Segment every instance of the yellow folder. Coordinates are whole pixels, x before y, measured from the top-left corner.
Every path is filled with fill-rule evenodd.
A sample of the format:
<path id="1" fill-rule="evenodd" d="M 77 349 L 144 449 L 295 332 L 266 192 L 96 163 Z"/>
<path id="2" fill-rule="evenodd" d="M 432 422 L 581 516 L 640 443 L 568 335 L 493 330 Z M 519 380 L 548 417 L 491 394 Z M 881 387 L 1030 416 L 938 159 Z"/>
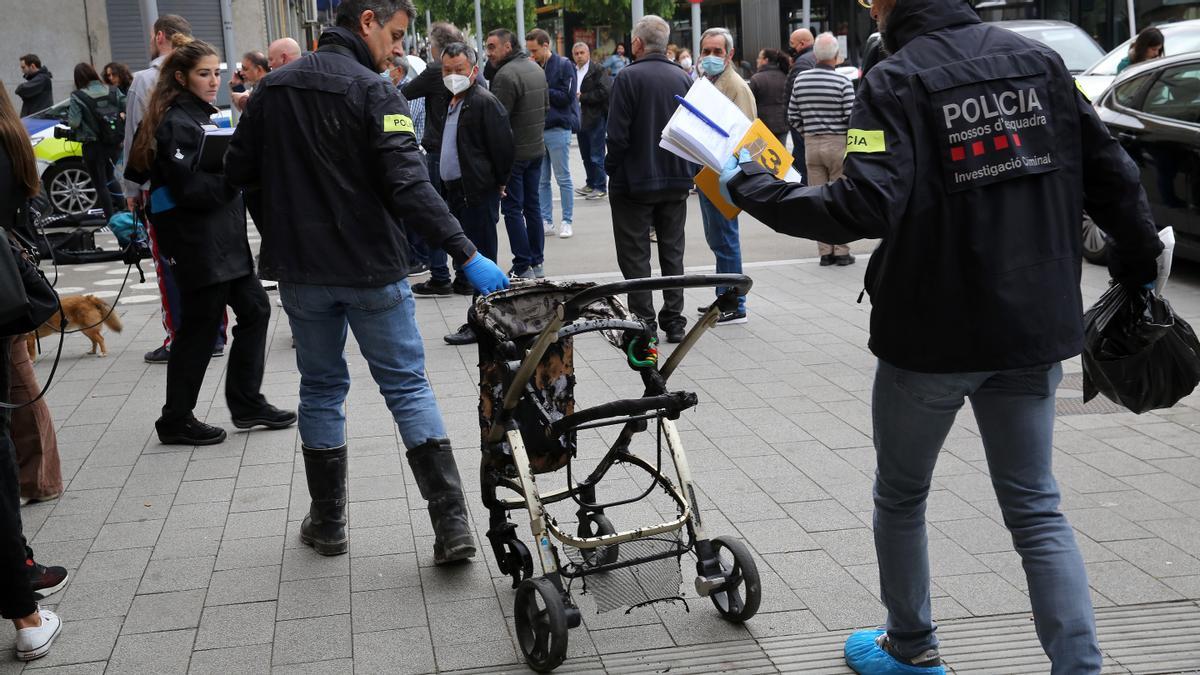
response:
<path id="1" fill-rule="evenodd" d="M 751 126 L 737 146 L 738 153 L 744 147 L 763 167 L 782 180 L 793 164 L 793 157 L 759 118 L 755 119 Z M 696 185 L 727 219 L 731 219 L 738 215 L 741 210 L 723 198 L 719 189 L 719 173 L 706 166 L 694 178 Z"/>

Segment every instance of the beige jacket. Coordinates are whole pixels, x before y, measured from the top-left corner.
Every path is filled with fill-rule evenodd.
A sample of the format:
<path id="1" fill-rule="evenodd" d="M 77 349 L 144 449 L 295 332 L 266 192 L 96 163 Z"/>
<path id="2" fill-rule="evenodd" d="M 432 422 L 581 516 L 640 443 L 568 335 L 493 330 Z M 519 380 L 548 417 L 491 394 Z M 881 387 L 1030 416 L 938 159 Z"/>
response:
<path id="1" fill-rule="evenodd" d="M 730 63 L 716 80 L 711 80 L 717 89 L 735 103 L 750 120 L 757 119 L 757 110 L 754 96 L 746 81 L 739 75 L 734 65 Z"/>

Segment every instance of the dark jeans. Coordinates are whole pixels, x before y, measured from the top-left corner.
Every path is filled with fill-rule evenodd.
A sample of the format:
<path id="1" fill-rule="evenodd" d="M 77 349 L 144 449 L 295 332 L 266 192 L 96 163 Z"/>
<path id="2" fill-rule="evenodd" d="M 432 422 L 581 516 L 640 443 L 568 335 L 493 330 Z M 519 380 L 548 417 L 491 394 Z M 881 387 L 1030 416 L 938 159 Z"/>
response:
<path id="1" fill-rule="evenodd" d="M 879 360 L 873 390 L 872 411 L 877 467 L 874 495 L 874 532 L 883 601 L 888 610 L 887 632 L 902 656 L 914 656 L 938 644 L 931 610 L 930 567 L 925 510 L 937 459 L 958 412 L 968 398 L 977 422 L 994 492 L 1025 572 L 1037 635 L 1052 664 L 1052 674 L 1099 673 L 1102 665 L 1086 572 L 1073 530 L 1060 510 L 1060 492 L 1051 470 L 1056 388 L 1063 376 L 1060 363 L 1005 371 L 927 374 L 905 370 Z"/>
<path id="2" fill-rule="evenodd" d="M 794 130 L 790 130 L 792 141 L 794 146 L 792 151 L 793 157 L 793 167 L 803 176 L 802 184 L 807 185 L 808 181 L 806 162 L 806 155 L 803 135 Z"/>
<path id="3" fill-rule="evenodd" d="M 162 410 L 162 419 L 168 423 L 185 421 L 192 415 L 213 349 L 211 337 L 220 324 L 227 305 L 233 309 L 238 321 L 233 329 L 233 342 L 228 354 L 229 359 L 225 393 L 230 412 L 234 418 L 250 416 L 265 406 L 267 402 L 260 392 L 264 369 L 267 332 L 270 318 L 270 301 L 259 280 L 251 274 L 231 281 L 179 292 L 184 315 L 171 348 L 168 364 L 166 402 Z"/>
<path id="4" fill-rule="evenodd" d="M 618 263 L 625 279 L 644 278 L 651 276 L 651 243 L 649 239 L 650 227 L 655 228 L 661 272 L 664 276 L 682 275 L 684 271 L 683 261 L 685 240 L 686 201 L 687 193 L 670 192 L 644 194 L 610 193 L 609 198 L 611 207 Z M 684 295 L 683 289 L 663 290 L 664 305 L 658 317 L 658 325 L 666 329 L 687 324 L 683 315 Z M 655 318 L 652 294 L 648 292 L 629 293 L 628 303 L 630 310 L 643 321 L 654 322 Z"/>
<path id="5" fill-rule="evenodd" d="M 499 190 L 494 190 L 486 195 L 473 195 L 468 197 L 463 191 L 461 181 L 450 181 L 445 184 L 445 199 L 451 213 L 459 221 L 463 231 L 476 247 L 479 253 L 495 262 L 498 256 L 498 242 L 497 229 L 500 201 Z"/>
<path id="6" fill-rule="evenodd" d="M 100 143 L 93 142 L 82 144 L 82 156 L 86 168 L 97 196 L 97 205 L 103 209 L 106 220 L 112 217 L 114 210 L 115 195 L 110 192 L 110 186 L 114 179 L 114 165 L 119 158 L 121 147 L 107 147 Z"/>
<path id="7" fill-rule="evenodd" d="M 430 269 L 431 281 L 449 282 L 451 278 L 447 254 L 441 248 L 428 246 L 421 237 L 410 232 L 409 237 L 410 241 L 417 239 Z M 437 193 L 445 199 L 444 185 L 440 177 L 440 159 L 438 153 L 434 152 L 426 154 L 425 159 L 430 181 Z"/>
<path id="8" fill-rule="evenodd" d="M 595 125 L 590 128 L 581 130 L 578 134 L 578 143 L 586 174 L 586 185 L 598 191 L 606 191 L 607 177 L 604 167 L 607 119 L 602 116 Z"/>
<path id="9" fill-rule="evenodd" d="M 514 162 L 509 181 L 506 187 L 506 195 L 502 201 L 502 210 L 513 256 L 513 271 L 521 272 L 544 262 L 544 236 L 539 197 L 539 186 L 541 170 L 541 158 Z"/>
<path id="10" fill-rule="evenodd" d="M 175 338 L 183 316 L 179 291 L 172 268 L 158 247 L 156 230 L 152 222 L 147 221 L 147 227 L 161 300 L 162 322 L 166 335 L 162 346 L 170 348 Z M 214 351 L 224 349 L 227 339 L 227 315 L 223 312 L 221 322 L 215 331 L 216 337 L 213 347 Z"/>
<path id="11" fill-rule="evenodd" d="M 19 480 L 14 447 L 9 434 L 10 410 L 0 408 L 0 614 L 6 619 L 14 619 L 27 616 L 37 611 L 37 604 L 31 586 L 25 563 L 26 557 L 33 555 L 28 551 L 22 532 L 19 495 Z M 10 400 L 9 357 L 8 350 L 4 350 L 0 362 L 0 395 L 6 403 Z"/>

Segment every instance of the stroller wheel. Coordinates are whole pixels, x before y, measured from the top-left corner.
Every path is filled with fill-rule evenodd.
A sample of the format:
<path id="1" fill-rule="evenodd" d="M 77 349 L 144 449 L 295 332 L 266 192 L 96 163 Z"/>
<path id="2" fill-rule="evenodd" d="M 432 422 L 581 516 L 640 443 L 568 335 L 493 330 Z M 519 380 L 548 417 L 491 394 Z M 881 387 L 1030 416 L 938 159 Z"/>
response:
<path id="1" fill-rule="evenodd" d="M 760 579 L 756 565 L 747 547 L 737 539 L 725 537 L 714 537 L 712 541 L 714 554 L 718 557 L 722 574 L 726 581 L 710 593 L 710 598 L 723 619 L 736 623 L 741 623 L 751 618 L 757 612 L 761 599 Z"/>
<path id="2" fill-rule="evenodd" d="M 616 530 L 609 519 L 603 513 L 588 513 L 581 518 L 577 531 L 579 537 L 592 537 L 615 534 Z M 614 544 L 583 551 L 585 565 L 593 567 L 615 563 L 619 556 L 619 545 Z"/>
<path id="3" fill-rule="evenodd" d="M 518 587 L 515 598 L 515 614 L 514 619 L 517 638 L 524 657 L 531 669 L 538 672 L 551 672 L 565 659 L 568 642 L 568 624 L 564 601 L 556 585 L 546 577 L 524 580 Z"/>

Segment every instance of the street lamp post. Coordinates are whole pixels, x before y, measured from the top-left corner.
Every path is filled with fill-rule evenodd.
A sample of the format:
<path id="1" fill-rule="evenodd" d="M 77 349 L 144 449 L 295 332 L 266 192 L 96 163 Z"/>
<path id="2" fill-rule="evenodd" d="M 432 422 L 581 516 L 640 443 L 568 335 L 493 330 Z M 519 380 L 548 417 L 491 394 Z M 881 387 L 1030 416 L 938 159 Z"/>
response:
<path id="1" fill-rule="evenodd" d="M 478 54 L 482 54 L 483 48 L 484 35 L 482 31 L 481 8 L 481 0 L 474 0 L 474 10 L 476 37 L 476 46 Z"/>
<path id="2" fill-rule="evenodd" d="M 516 18 L 517 34 L 519 43 L 525 39 L 525 19 L 524 0 L 516 0 Z"/>
<path id="3" fill-rule="evenodd" d="M 639 20 L 644 16 L 644 5 L 643 0 L 632 0 L 632 21 L 631 25 L 636 25 Z"/>
<path id="4" fill-rule="evenodd" d="M 692 47 L 692 55 L 693 63 L 698 62 L 700 51 L 701 33 L 701 0 L 690 0 L 691 4 Z"/>

